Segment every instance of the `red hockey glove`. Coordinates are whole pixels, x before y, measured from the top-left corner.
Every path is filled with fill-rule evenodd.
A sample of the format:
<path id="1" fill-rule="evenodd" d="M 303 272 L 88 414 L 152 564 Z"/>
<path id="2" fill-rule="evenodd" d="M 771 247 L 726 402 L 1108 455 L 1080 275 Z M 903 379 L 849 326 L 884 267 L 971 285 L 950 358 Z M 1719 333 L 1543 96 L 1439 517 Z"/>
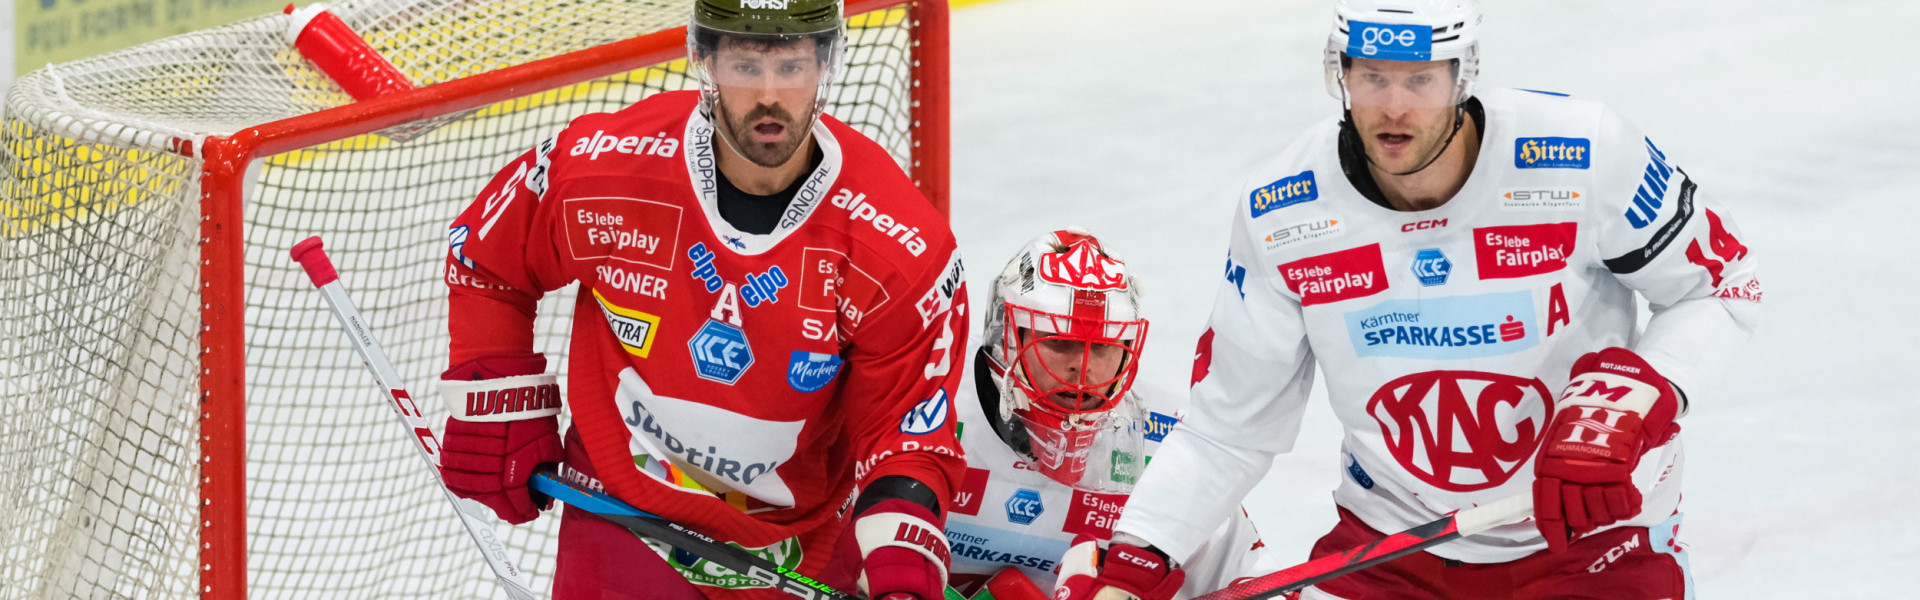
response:
<path id="1" fill-rule="evenodd" d="M 1572 379 L 1563 392 L 1536 461 L 1534 489 L 1535 523 L 1553 552 L 1564 549 L 1573 538 L 1639 514 L 1643 497 L 1630 478 L 1641 457 L 1650 449 L 1663 445 L 1679 432 L 1675 418 L 1680 404 L 1671 385 L 1634 352 L 1620 348 L 1611 348 L 1581 357 L 1572 368 Z"/>
<path id="2" fill-rule="evenodd" d="M 1098 540 L 1084 533 L 1075 537 L 1073 544 L 1063 558 L 1054 598 L 1062 600 L 1116 600 L 1120 598 L 1134 598 L 1140 600 L 1171 600 L 1184 582 L 1185 573 L 1155 548 L 1115 542 L 1105 550 L 1100 549 Z"/>
<path id="3" fill-rule="evenodd" d="M 949 551 L 942 527 L 936 524 L 936 518 L 928 508 L 908 500 L 890 499 L 879 502 L 856 518 L 853 526 L 862 561 L 859 589 L 869 598 L 876 600 L 942 600 L 946 586 Z"/>
<path id="4" fill-rule="evenodd" d="M 562 462 L 563 456 L 557 422 L 562 400 L 554 375 L 544 374 L 546 360 L 538 355 L 513 357 L 482 357 L 455 366 L 444 374 L 439 388 L 451 414 L 446 425 L 440 464 L 443 481 L 454 494 L 481 502 L 510 524 L 526 523 L 552 504 L 549 498 L 536 502 L 526 484 L 540 465 Z"/>

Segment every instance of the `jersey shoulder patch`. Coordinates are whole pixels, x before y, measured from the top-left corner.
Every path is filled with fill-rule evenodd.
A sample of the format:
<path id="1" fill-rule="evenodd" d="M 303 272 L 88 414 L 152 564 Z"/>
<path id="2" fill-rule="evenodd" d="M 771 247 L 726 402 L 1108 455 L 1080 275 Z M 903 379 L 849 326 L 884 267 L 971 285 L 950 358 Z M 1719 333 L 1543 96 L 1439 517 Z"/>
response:
<path id="1" fill-rule="evenodd" d="M 641 166 L 652 160 L 672 161 L 681 160 L 685 125 L 693 109 L 694 95 L 662 93 L 656 95 L 616 112 L 588 114 L 575 118 L 556 140 L 555 152 L 583 165 L 604 165 L 621 172 L 630 172 L 630 166 Z"/>
<path id="2" fill-rule="evenodd" d="M 1258 168 L 1246 180 L 1241 201 L 1250 222 L 1291 207 L 1310 205 L 1323 197 L 1323 185 L 1328 181 L 1336 182 L 1345 176 L 1339 169 L 1337 159 L 1331 162 L 1322 161 L 1322 157 L 1337 156 L 1338 119 L 1334 118 L 1321 123 L 1304 134 L 1277 157 Z"/>

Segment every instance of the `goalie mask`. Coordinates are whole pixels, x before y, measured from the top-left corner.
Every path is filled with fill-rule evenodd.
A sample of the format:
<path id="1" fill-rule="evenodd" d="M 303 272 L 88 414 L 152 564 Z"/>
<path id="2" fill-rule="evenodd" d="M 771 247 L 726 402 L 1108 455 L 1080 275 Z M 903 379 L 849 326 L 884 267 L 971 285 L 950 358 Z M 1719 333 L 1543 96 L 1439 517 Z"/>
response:
<path id="1" fill-rule="evenodd" d="M 1135 425 L 1143 417 L 1137 401 L 1128 399 L 1149 323 L 1138 315 L 1138 287 L 1123 261 L 1107 253 L 1097 239 L 1083 230 L 1071 227 L 1031 240 L 1006 266 L 993 284 L 985 333 L 990 368 L 999 386 L 1001 422 L 1023 426 L 1035 468 L 1055 481 L 1089 491 L 1120 492 L 1130 488 L 1143 443 Z"/>

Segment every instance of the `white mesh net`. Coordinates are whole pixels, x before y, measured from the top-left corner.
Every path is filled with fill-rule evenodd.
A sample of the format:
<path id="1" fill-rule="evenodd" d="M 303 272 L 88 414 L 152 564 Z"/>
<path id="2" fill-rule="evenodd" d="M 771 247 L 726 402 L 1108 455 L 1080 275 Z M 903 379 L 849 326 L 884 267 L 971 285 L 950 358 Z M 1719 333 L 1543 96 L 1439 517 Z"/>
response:
<path id="1" fill-rule="evenodd" d="M 17 80 L 7 97 L 0 143 L 0 383 L 10 408 L 0 413 L 0 598 L 150 598 L 195 596 L 199 590 L 200 161 L 171 151 L 176 145 L 346 104 L 352 99 L 305 62 L 285 41 L 286 16 L 272 15 L 33 72 Z M 310 235 L 322 236 L 347 285 L 417 398 L 437 398 L 432 380 L 445 365 L 446 333 L 442 263 L 448 223 L 502 164 L 583 113 L 616 110 L 659 90 L 690 88 L 683 66 L 668 64 L 525 96 L 457 116 L 404 145 L 372 134 L 263 158 L 248 171 L 244 208 L 245 264 L 205 267 L 243 269 L 246 300 L 247 582 L 252 597 L 500 597 L 497 587 L 311 285 L 286 256 L 288 247 Z M 372 0 L 335 5 L 331 9 L 419 85 L 445 82 L 685 24 L 689 2 L 595 0 Z M 912 160 L 910 26 L 904 5 L 850 19 L 848 63 L 829 111 L 890 149 L 903 166 Z M 548 588 L 556 517 L 500 529 L 539 591 Z M 569 291 L 546 298 L 537 343 L 559 369 L 564 363 Z M 420 404 L 434 424 L 444 420 L 445 409 L 431 399 Z"/>

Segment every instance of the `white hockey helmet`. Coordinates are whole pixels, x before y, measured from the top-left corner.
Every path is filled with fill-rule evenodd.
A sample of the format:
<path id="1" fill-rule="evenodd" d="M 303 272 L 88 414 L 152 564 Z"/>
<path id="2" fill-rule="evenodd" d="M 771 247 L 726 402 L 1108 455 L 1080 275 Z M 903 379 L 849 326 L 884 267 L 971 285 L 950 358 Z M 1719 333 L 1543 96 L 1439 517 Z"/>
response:
<path id="1" fill-rule="evenodd" d="M 1099 240 L 1083 229 L 1072 227 L 1042 235 L 1026 243 L 1002 270 L 992 286 L 985 329 L 989 368 L 999 387 L 1001 422 L 1024 426 L 1035 469 L 1055 480 L 1080 489 L 1110 492 L 1131 484 L 1125 465 L 1109 462 L 1138 455 L 1139 434 L 1130 429 L 1139 417 L 1124 402 L 1135 378 L 1149 323 L 1139 315 L 1139 285 L 1122 260 L 1104 250 Z"/>
<path id="2" fill-rule="evenodd" d="M 1477 0 L 1338 0 L 1335 21 L 1324 54 L 1325 79 L 1328 92 L 1345 103 L 1351 102 L 1345 86 L 1344 73 L 1350 58 L 1402 61 L 1455 61 L 1456 104 L 1469 98 L 1478 75 L 1479 39 L 1482 17 Z"/>
<path id="3" fill-rule="evenodd" d="M 1096 237 L 1076 226 L 1031 239 L 1006 265 L 996 279 L 991 292 L 984 343 L 991 344 L 988 354 L 995 374 L 1007 378 L 1011 386 L 1023 392 L 1010 399 L 1016 409 L 1032 407 L 1061 415 L 1099 413 L 1110 407 L 1130 388 L 1148 323 L 1139 315 L 1137 282 L 1121 259 L 1107 252 Z M 1058 384 L 1042 386 L 1030 371 L 1037 361 L 1019 359 L 1047 340 L 1079 342 L 1091 352 L 1100 347 L 1112 347 L 1123 353 L 1117 372 L 1071 382 L 1061 373 L 1048 373 Z M 1099 396 L 1100 405 L 1086 408 L 1068 408 L 1048 402 L 1032 402 L 1060 392 Z"/>

